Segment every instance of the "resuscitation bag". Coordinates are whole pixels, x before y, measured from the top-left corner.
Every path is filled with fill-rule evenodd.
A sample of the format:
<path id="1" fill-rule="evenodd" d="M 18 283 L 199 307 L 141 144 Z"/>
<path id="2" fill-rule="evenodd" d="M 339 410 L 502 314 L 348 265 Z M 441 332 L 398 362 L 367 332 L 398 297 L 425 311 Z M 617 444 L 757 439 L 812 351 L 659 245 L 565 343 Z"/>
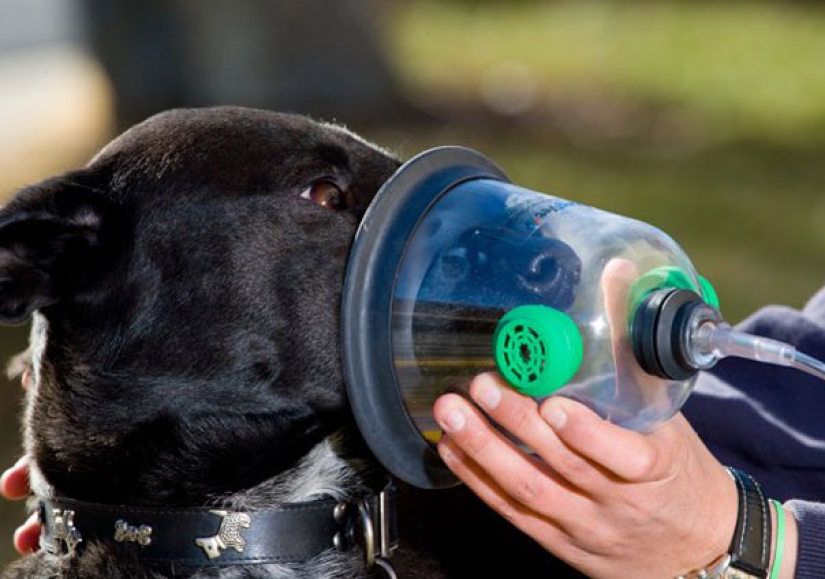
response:
<path id="1" fill-rule="evenodd" d="M 643 340 L 634 340 L 634 313 L 656 289 L 672 287 L 717 306 L 715 294 L 674 240 L 651 225 L 512 184 L 496 165 L 480 154 L 460 147 L 443 147 L 424 152 L 403 165 L 382 187 L 364 216 L 353 245 L 345 283 L 342 310 L 343 356 L 349 399 L 361 432 L 375 455 L 395 476 L 424 489 L 450 486 L 458 481 L 441 462 L 433 447 L 441 433 L 432 416 L 433 401 L 444 392 L 464 392 L 475 374 L 497 370 L 511 387 L 539 401 L 554 394 L 578 400 L 612 423 L 646 432 L 676 413 L 690 394 L 697 372 L 679 372 L 679 361 L 646 348 Z M 652 365 L 677 368 L 672 372 L 651 372 L 643 360 L 647 357 Z M 648 317 L 651 324 L 659 322 L 664 310 L 654 308 Z"/>

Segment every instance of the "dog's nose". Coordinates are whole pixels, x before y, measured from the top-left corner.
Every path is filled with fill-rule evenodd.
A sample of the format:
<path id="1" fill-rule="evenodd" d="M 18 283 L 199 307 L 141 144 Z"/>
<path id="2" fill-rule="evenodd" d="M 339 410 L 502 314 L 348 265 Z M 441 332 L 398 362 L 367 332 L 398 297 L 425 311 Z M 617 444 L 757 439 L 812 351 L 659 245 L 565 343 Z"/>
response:
<path id="1" fill-rule="evenodd" d="M 571 306 L 575 298 L 575 289 L 579 282 L 582 262 L 568 245 L 558 240 L 542 239 L 540 244 L 535 243 L 533 248 L 515 252 L 513 257 L 508 262 L 521 287 L 529 293 L 541 297 L 543 303 L 548 303 L 559 309 L 565 309 Z"/>

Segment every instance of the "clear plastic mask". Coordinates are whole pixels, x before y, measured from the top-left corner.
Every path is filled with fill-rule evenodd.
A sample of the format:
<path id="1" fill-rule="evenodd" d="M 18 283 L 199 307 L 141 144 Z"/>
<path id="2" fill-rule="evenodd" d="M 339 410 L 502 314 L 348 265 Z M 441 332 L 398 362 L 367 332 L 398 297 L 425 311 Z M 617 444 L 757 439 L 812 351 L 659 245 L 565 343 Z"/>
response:
<path id="1" fill-rule="evenodd" d="M 465 149 L 445 148 L 427 152 L 405 164 L 377 195 L 356 238 L 346 284 L 343 309 L 344 357 L 350 397 L 359 426 L 379 459 L 398 476 L 419 486 L 442 486 L 451 480 L 428 447 L 441 436 L 431 412 L 435 399 L 446 391 L 465 391 L 474 375 L 497 370 L 514 388 L 539 400 L 554 394 L 579 400 L 613 423 L 636 430 L 648 431 L 677 412 L 691 392 L 694 379 L 668 380 L 646 373 L 637 363 L 630 339 L 633 305 L 648 291 L 671 283 L 701 293 L 704 287 L 688 258 L 674 240 L 656 228 L 642 222 L 513 185 L 486 158 Z"/>
<path id="2" fill-rule="evenodd" d="M 692 381 L 669 381 L 646 374 L 637 364 L 629 340 L 631 292 L 642 273 L 668 268 L 686 272 L 696 290 L 700 286 L 692 265 L 675 242 L 659 230 L 644 223 L 495 180 L 480 179 L 462 183 L 440 197 L 419 222 L 398 266 L 392 306 L 392 349 L 395 372 L 406 406 L 418 429 L 431 439 L 437 439 L 439 430 L 431 418 L 434 399 L 448 390 L 464 390 L 473 376 L 484 371 L 501 370 L 504 376 L 520 383 L 520 390 L 541 399 L 554 393 L 582 401 L 608 420 L 635 430 L 648 430 L 675 414 L 690 393 Z M 525 326 L 514 328 L 497 365 L 494 337 L 504 315 L 515 310 L 524 312 Z M 579 332 L 581 362 L 574 364 L 578 351 L 548 352 L 552 334 Z M 542 387 L 542 378 L 551 382 Z M 524 308 L 536 304 L 544 308 Z"/>

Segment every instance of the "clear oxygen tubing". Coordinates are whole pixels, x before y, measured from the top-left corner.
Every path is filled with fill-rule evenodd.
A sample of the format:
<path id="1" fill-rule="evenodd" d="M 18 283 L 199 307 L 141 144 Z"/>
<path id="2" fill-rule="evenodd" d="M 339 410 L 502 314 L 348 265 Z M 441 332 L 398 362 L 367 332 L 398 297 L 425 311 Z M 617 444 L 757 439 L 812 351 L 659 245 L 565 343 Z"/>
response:
<path id="1" fill-rule="evenodd" d="M 724 357 L 733 356 L 776 365 L 795 368 L 825 381 L 825 363 L 806 354 L 799 352 L 792 346 L 783 342 L 738 331 L 725 322 L 704 321 L 687 329 L 688 352 L 694 364 L 701 369 L 708 369 Z"/>

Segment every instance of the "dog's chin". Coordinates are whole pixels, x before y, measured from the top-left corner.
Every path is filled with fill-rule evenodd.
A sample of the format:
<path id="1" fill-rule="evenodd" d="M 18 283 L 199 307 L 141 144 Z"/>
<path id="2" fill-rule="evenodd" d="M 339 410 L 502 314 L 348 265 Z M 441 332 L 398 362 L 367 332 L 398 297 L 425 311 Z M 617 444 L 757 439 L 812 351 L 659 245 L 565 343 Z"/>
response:
<path id="1" fill-rule="evenodd" d="M 251 488 L 229 494 L 208 497 L 209 503 L 239 511 L 244 511 L 275 507 L 282 504 L 305 502 L 316 500 L 331 499 L 338 501 L 351 501 L 371 490 L 365 482 L 377 475 L 375 465 L 366 459 L 344 458 L 345 434 L 338 431 L 318 444 L 293 467 Z"/>

